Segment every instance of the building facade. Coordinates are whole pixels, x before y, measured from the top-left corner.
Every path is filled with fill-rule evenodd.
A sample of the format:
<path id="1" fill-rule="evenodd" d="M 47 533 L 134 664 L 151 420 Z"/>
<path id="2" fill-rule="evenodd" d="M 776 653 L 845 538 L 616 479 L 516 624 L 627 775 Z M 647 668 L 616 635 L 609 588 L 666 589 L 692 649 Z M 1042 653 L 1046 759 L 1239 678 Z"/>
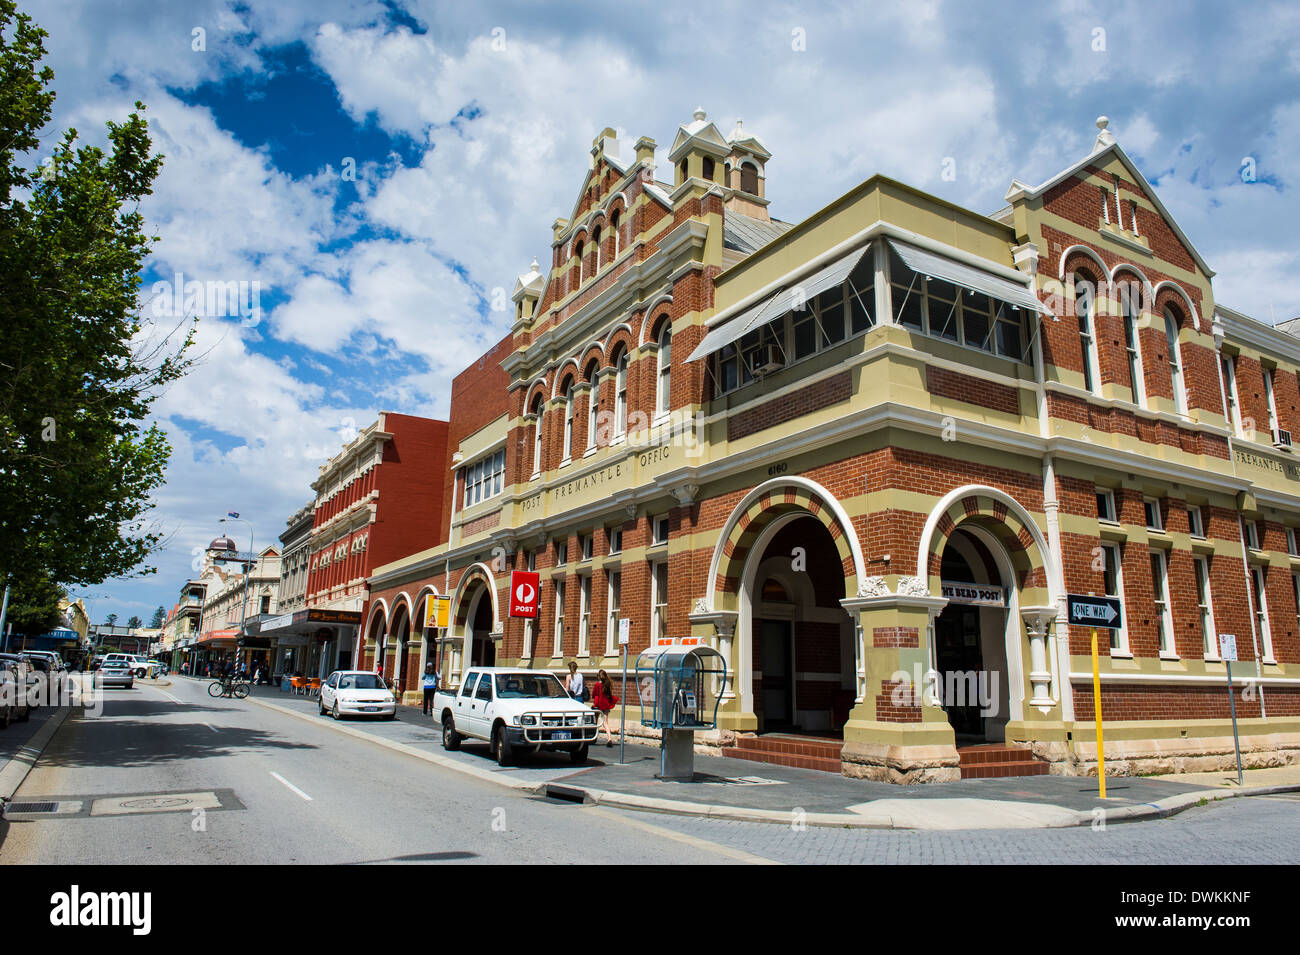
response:
<path id="1" fill-rule="evenodd" d="M 1094 151 L 1038 187 L 1013 180 L 1002 209 L 985 216 L 877 175 L 795 225 L 770 218 L 765 187 L 766 145 L 739 125 L 727 136 L 699 110 L 674 136 L 668 175 L 656 176 L 653 140 L 642 139 L 626 161 L 610 129 L 598 136 L 571 216 L 555 220 L 551 263 L 519 277 L 511 334 L 454 382 L 448 436 L 447 524 L 439 542 L 374 566 L 360 652 L 395 676 L 433 658 L 453 686 L 471 663 L 615 671 L 617 620 L 630 619 L 633 653 L 657 640 L 694 636 L 720 649 L 731 672 L 710 743 L 763 759 L 762 736 L 805 733 L 824 739 L 818 766 L 865 778 L 918 783 L 968 776 L 967 746 L 999 744 L 1006 772 L 1095 773 L 1097 764 L 1089 630 L 1067 624 L 1066 594 L 1110 594 L 1124 601 L 1122 629 L 1102 634 L 1101 697 L 1110 772 L 1225 769 L 1234 757 L 1221 634 L 1235 635 L 1243 759 L 1251 766 L 1300 761 L 1300 471 L 1290 440 L 1300 421 L 1300 340 L 1214 302 L 1211 270 L 1101 119 Z M 543 580 L 540 618 L 527 622 L 505 614 L 509 573 L 536 569 Z M 424 628 L 423 596 L 450 594 L 453 624 L 443 635 Z"/>

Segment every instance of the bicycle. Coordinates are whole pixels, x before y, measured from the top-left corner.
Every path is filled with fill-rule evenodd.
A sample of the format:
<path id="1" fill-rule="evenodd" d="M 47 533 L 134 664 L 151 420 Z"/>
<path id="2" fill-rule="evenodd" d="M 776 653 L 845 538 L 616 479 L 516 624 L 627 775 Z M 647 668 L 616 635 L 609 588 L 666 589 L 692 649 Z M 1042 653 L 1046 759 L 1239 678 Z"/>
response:
<path id="1" fill-rule="evenodd" d="M 247 697 L 250 691 L 250 685 L 245 681 L 217 680 L 211 683 L 208 688 L 209 695 L 214 698 L 225 697 L 231 697 L 239 699 L 243 699 Z"/>

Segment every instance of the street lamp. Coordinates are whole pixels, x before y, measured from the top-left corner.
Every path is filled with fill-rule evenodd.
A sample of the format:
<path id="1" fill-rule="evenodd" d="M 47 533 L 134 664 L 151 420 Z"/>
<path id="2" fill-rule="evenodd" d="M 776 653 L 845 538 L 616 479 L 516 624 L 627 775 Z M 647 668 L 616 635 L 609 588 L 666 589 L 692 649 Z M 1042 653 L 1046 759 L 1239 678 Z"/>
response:
<path id="1" fill-rule="evenodd" d="M 230 512 L 226 517 L 221 519 L 222 524 L 232 521 L 237 521 L 245 524 L 249 527 L 250 535 L 250 542 L 248 560 L 245 565 L 246 569 L 244 577 L 244 588 L 243 599 L 241 603 L 241 615 L 239 631 L 239 635 L 241 642 L 246 635 L 245 630 L 246 612 L 248 593 L 251 583 L 251 570 L 254 559 L 253 540 L 254 529 L 250 522 L 245 519 L 239 518 L 236 513 Z M 235 656 L 239 655 L 238 649 Z"/>

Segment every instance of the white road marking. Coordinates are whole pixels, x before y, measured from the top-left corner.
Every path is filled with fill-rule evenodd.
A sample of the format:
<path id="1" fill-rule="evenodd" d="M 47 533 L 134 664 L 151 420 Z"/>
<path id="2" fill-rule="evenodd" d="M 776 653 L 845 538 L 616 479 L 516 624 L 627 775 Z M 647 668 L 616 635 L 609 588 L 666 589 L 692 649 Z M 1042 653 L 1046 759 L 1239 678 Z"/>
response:
<path id="1" fill-rule="evenodd" d="M 271 771 L 270 775 L 296 794 L 307 801 L 313 801 L 313 798 L 285 779 L 278 773 Z"/>
<path id="2" fill-rule="evenodd" d="M 182 706 L 182 701 L 173 695 L 162 690 L 155 688 L 160 694 L 174 703 Z"/>
<path id="3" fill-rule="evenodd" d="M 594 813 L 655 836 L 683 843 L 702 850 L 716 853 L 747 864 L 766 865 L 781 865 L 782 863 L 700 838 L 672 831 L 643 821 L 630 812 L 620 812 L 600 807 L 587 807 L 583 812 Z"/>
<path id="4" fill-rule="evenodd" d="M 204 723 L 204 725 L 214 732 L 221 732 L 217 728 L 208 723 Z"/>

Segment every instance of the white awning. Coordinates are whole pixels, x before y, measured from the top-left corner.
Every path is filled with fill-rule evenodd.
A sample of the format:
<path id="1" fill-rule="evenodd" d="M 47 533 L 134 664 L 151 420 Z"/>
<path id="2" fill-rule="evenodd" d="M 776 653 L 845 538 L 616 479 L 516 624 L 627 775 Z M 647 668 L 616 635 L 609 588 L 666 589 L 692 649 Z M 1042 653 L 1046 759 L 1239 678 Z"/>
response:
<path id="1" fill-rule="evenodd" d="M 701 359 L 736 341 L 745 335 L 792 310 L 797 299 L 804 303 L 810 302 L 816 295 L 844 282 L 865 254 L 869 246 L 863 246 L 761 301 L 737 317 L 711 330 L 687 359 L 688 362 Z"/>
<path id="2" fill-rule="evenodd" d="M 918 273 L 947 281 L 964 288 L 974 289 L 1000 301 L 1026 309 L 1051 315 L 1050 311 L 1029 287 L 895 240 L 889 239 L 889 245 L 910 269 Z"/>

